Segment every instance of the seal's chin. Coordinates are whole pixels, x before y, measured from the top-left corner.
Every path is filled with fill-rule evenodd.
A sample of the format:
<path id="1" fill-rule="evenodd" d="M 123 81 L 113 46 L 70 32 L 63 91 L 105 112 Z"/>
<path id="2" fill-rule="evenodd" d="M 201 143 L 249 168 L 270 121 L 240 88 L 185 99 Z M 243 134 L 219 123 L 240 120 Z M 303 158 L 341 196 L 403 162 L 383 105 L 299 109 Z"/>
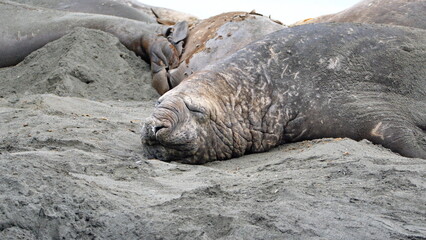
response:
<path id="1" fill-rule="evenodd" d="M 163 146 L 159 144 L 154 144 L 146 142 L 143 141 L 143 139 L 142 139 L 142 143 L 143 151 L 144 155 L 149 159 L 159 159 L 163 161 L 173 161 L 170 159 L 170 155 L 167 152 L 166 148 Z"/>
<path id="2" fill-rule="evenodd" d="M 178 162 L 190 164 L 196 164 L 197 162 L 196 157 L 195 159 L 195 154 L 190 152 L 184 151 L 180 151 L 176 149 L 168 148 L 160 144 L 156 144 L 152 145 L 146 143 L 142 143 L 143 152 L 145 156 L 149 159 L 158 159 L 167 162 L 175 161 Z"/>
<path id="3" fill-rule="evenodd" d="M 145 156 L 149 159 L 157 159 L 168 162 L 173 161 L 183 162 L 190 163 L 194 162 L 194 156 L 197 151 L 197 148 L 195 148 L 195 145 L 172 145 L 163 143 L 157 140 L 151 138 L 145 134 L 142 134 L 141 139 L 143 152 Z"/>

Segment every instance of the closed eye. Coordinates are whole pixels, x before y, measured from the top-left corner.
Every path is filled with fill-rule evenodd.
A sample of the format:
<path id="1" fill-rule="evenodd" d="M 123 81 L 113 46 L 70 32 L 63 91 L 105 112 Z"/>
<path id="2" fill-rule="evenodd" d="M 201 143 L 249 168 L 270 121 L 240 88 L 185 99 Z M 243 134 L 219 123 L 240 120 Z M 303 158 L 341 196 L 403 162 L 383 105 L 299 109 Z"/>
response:
<path id="1" fill-rule="evenodd" d="M 184 101 L 185 104 L 189 111 L 190 111 L 197 114 L 202 114 L 204 117 L 206 114 L 206 112 L 204 108 L 187 103 L 189 102 Z"/>

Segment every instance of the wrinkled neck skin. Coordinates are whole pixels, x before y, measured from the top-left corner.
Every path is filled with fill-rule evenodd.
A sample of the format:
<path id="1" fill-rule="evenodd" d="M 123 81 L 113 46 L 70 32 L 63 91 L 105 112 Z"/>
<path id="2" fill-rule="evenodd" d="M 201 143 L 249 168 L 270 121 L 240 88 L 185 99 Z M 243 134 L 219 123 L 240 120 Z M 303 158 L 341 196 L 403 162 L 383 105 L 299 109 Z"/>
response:
<path id="1" fill-rule="evenodd" d="M 283 103 L 288 100 L 288 96 L 275 91 L 276 86 L 266 78 L 257 76 L 236 67 L 228 66 L 225 70 L 200 72 L 195 74 L 167 93 L 160 98 L 152 116 L 147 120 L 142 130 L 142 141 L 148 157 L 156 158 L 166 161 L 178 161 L 195 164 L 200 164 L 211 161 L 228 159 L 241 156 L 246 153 L 261 152 L 266 151 L 277 145 L 282 144 L 285 140 L 284 129 L 287 123 L 292 119 L 295 114 L 284 107 Z M 260 78 L 250 80 L 246 78 Z"/>

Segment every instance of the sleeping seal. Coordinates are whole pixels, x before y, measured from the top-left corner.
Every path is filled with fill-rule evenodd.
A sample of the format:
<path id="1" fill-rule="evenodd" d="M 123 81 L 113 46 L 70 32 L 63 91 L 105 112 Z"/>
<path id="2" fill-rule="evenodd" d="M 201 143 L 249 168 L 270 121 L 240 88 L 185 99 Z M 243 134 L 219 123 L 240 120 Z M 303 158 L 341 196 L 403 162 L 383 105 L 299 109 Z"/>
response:
<path id="1" fill-rule="evenodd" d="M 303 25 L 278 31 L 242 49 L 223 61 L 194 74 L 160 98 L 151 117 L 143 125 L 141 138 L 144 151 L 148 157 L 168 161 L 179 161 L 196 164 L 238 157 L 245 154 L 266 151 L 278 145 L 291 142 L 327 137 L 348 137 L 356 140 L 367 139 L 404 156 L 426 159 L 426 50 L 426 31 L 420 29 L 377 25 L 355 24 L 328 24 Z"/>

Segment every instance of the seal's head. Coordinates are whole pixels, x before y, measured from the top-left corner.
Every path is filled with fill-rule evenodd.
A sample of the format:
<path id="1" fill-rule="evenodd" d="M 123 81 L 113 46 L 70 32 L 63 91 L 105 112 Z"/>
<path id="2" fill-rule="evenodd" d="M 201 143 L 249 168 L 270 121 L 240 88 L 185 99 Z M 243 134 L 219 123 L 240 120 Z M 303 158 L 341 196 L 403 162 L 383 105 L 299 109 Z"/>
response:
<path id="1" fill-rule="evenodd" d="M 142 128 L 142 134 L 141 138 L 145 154 L 150 158 L 156 158 L 165 161 L 178 161 L 186 163 L 201 164 L 210 161 L 226 159 L 243 155 L 246 150 L 249 139 L 245 139 L 247 134 L 243 127 L 239 125 L 241 121 L 239 112 L 230 107 L 231 89 L 228 85 L 208 80 L 221 77 L 211 73 L 196 74 L 162 96 L 158 101 L 153 113 L 146 121 Z M 232 105 L 239 104 L 234 101 Z"/>
<path id="2" fill-rule="evenodd" d="M 196 90 L 190 87 L 185 81 L 184 84 L 162 96 L 158 101 L 153 114 L 146 121 L 142 128 L 142 135 L 141 137 L 144 151 L 148 158 L 156 158 L 165 161 L 179 161 L 187 163 L 202 163 L 213 160 L 218 158 L 214 148 L 216 144 L 216 138 L 210 137 L 213 135 L 212 120 L 217 114 L 217 109 L 211 97 L 207 92 L 197 92 L 197 94 L 191 94 Z"/>

